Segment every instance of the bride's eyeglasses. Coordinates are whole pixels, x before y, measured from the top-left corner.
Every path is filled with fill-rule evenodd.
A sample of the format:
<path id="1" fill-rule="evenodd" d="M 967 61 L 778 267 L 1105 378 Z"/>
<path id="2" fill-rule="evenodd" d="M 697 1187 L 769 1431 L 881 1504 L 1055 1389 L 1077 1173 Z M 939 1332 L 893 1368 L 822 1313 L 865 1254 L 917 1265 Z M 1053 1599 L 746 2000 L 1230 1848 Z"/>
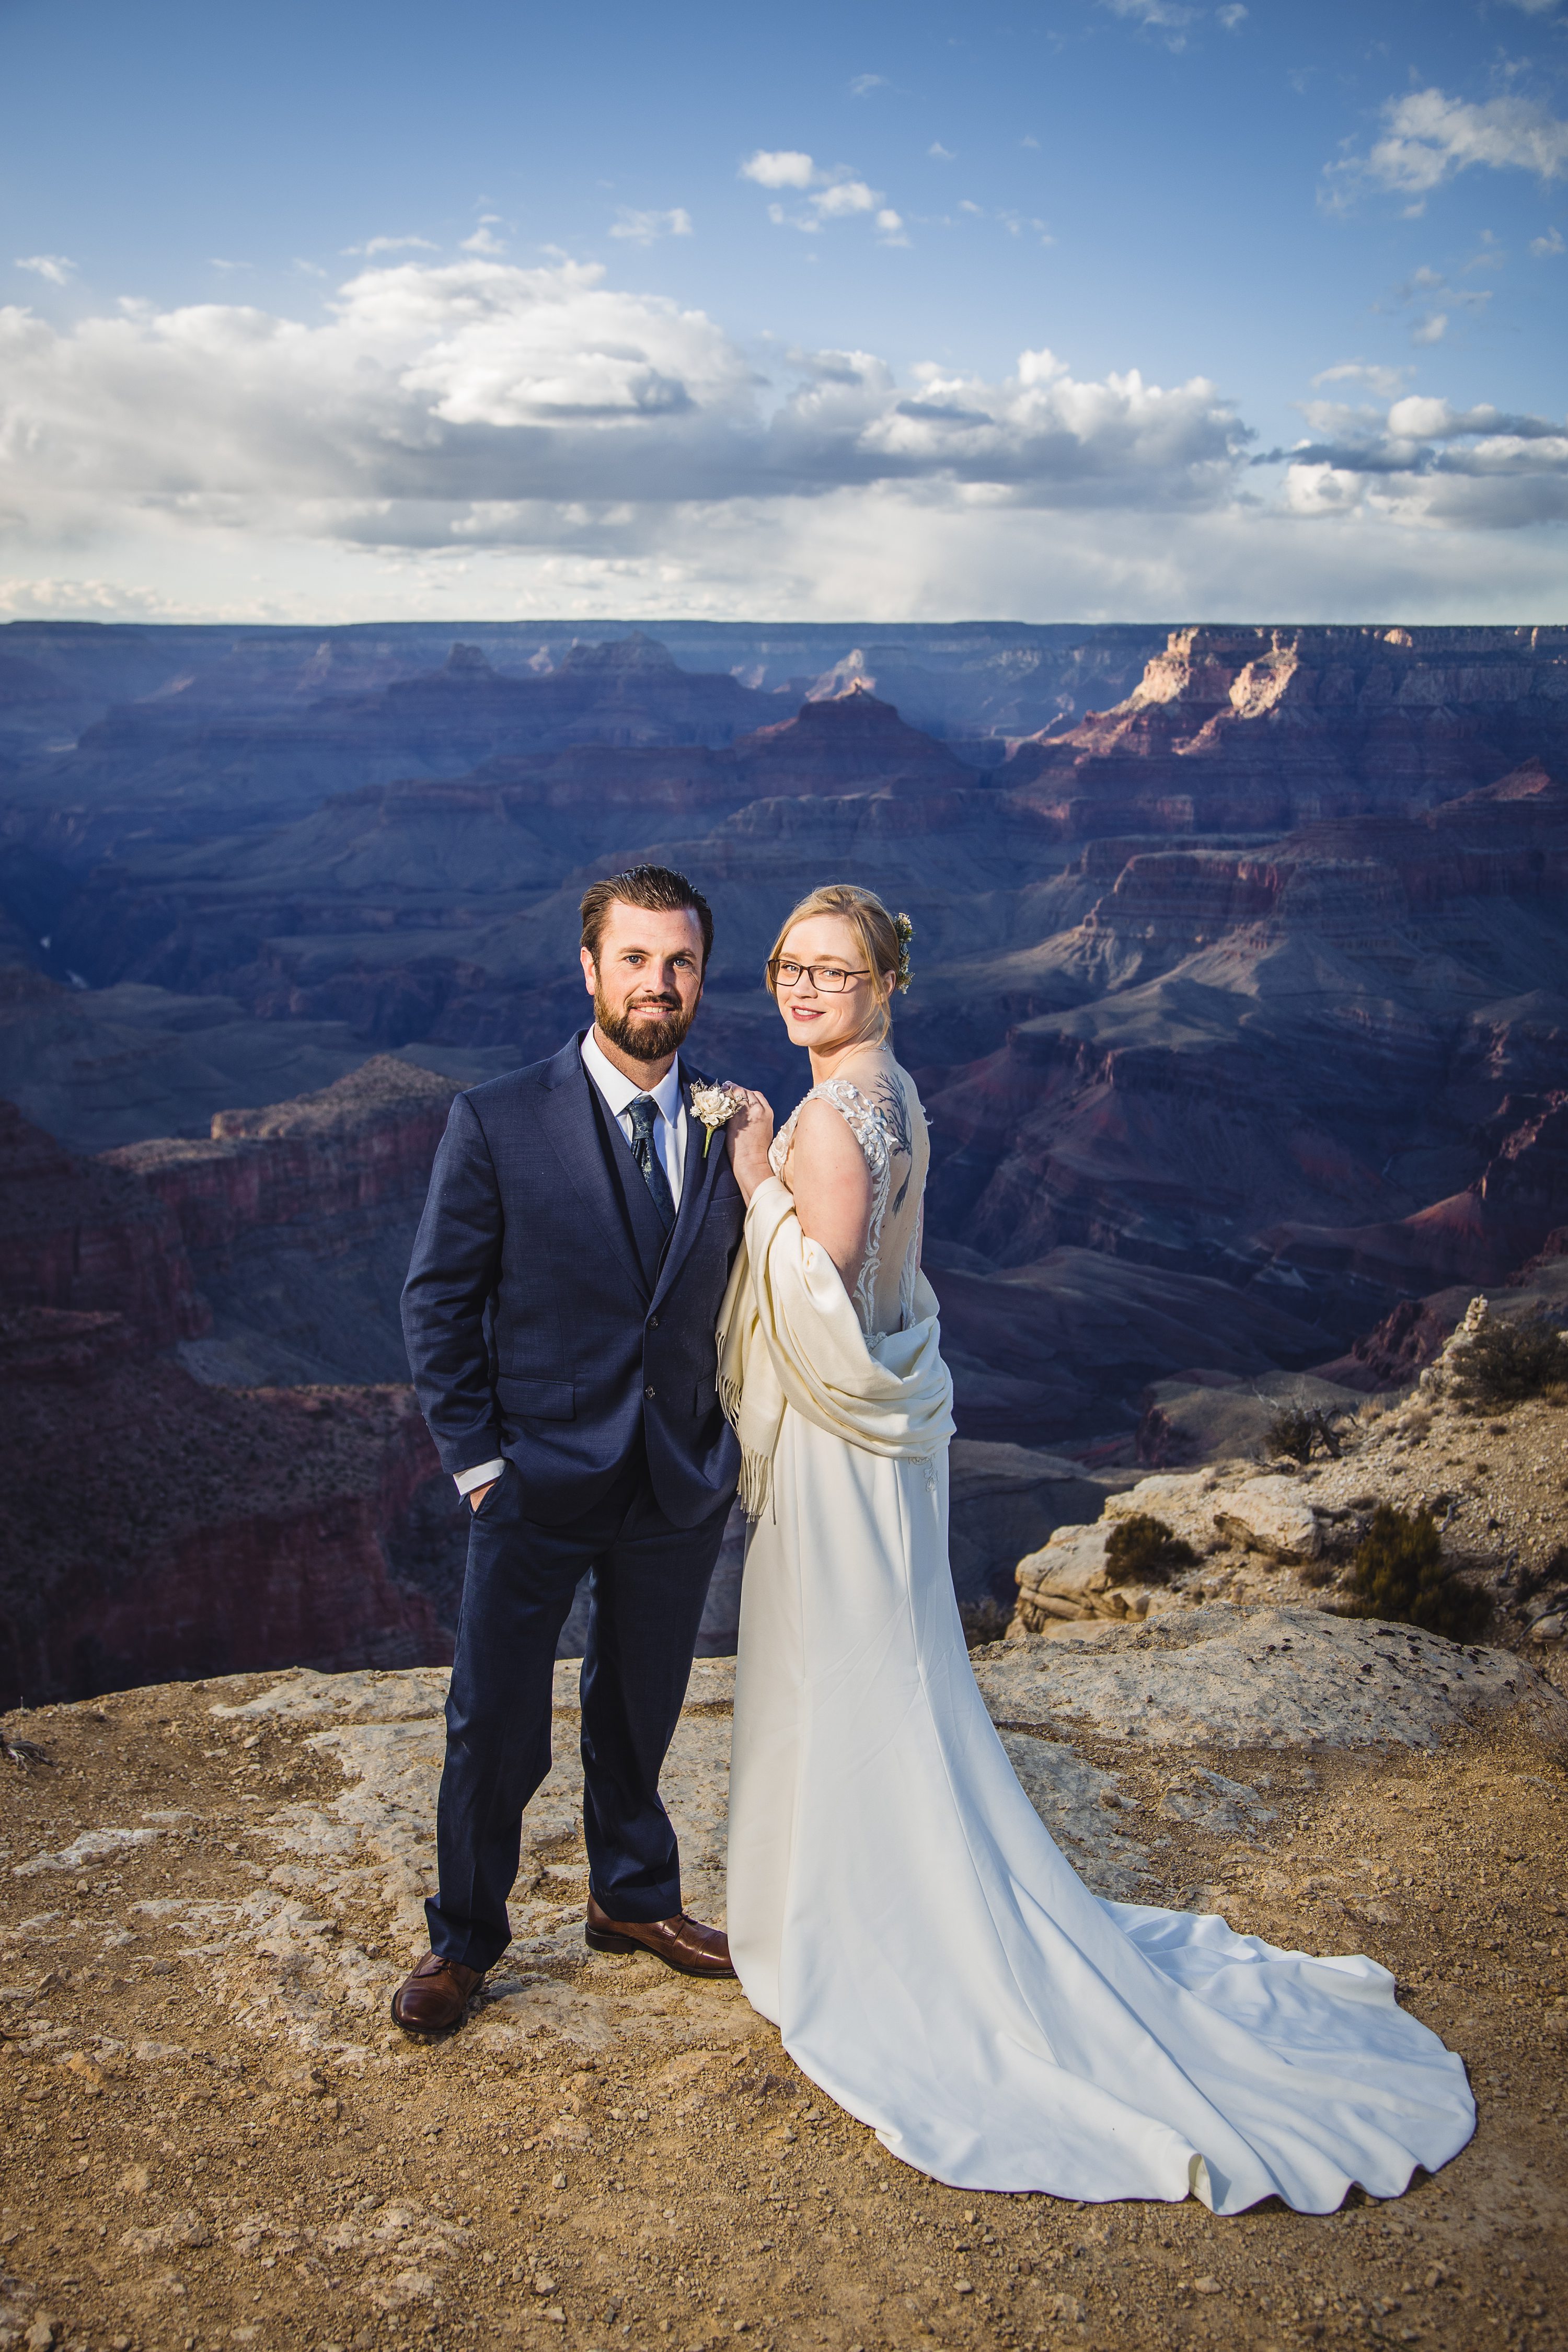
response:
<path id="1" fill-rule="evenodd" d="M 775 989 L 794 990 L 805 977 L 818 992 L 845 993 L 858 979 L 871 976 L 868 971 L 849 969 L 830 963 L 805 965 L 791 959 L 776 957 L 771 960 L 770 967 Z"/>

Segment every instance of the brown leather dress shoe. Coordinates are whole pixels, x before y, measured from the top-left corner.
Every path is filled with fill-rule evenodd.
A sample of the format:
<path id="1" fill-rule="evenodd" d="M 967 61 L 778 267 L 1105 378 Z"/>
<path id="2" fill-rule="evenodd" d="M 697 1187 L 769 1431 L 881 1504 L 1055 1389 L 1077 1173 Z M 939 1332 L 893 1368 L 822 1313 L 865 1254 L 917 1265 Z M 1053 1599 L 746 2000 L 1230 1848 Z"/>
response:
<path id="1" fill-rule="evenodd" d="M 594 1950 L 626 1954 L 646 1949 L 673 1969 L 690 1976 L 713 1979 L 734 1978 L 725 1933 L 699 1922 L 683 1913 L 653 1923 L 626 1922 L 610 1919 L 592 1895 L 588 1898 L 584 1935 L 587 1945 Z"/>
<path id="2" fill-rule="evenodd" d="M 395 2022 L 407 2033 L 441 2036 L 455 2032 L 463 2022 L 468 2000 L 481 1980 L 484 1972 L 428 1952 L 393 1996 L 390 2011 Z"/>

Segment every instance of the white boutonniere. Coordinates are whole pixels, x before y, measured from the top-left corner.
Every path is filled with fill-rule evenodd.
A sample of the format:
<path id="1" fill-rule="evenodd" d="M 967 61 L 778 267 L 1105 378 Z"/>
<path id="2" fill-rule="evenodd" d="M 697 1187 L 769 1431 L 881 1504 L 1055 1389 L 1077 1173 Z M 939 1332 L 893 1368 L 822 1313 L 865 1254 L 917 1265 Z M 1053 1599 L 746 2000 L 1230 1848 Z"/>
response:
<path id="1" fill-rule="evenodd" d="M 742 1097 L 722 1086 L 693 1087 L 690 1097 L 690 1109 L 706 1129 L 702 1157 L 706 1159 L 715 1131 L 724 1126 L 742 1107 Z"/>

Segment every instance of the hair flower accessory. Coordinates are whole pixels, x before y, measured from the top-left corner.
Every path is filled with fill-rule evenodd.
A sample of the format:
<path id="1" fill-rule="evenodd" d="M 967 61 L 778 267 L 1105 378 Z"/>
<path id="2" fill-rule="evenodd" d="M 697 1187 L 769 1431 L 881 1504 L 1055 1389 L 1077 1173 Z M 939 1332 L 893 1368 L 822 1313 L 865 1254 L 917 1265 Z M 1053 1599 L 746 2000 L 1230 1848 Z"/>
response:
<path id="1" fill-rule="evenodd" d="M 691 1111 L 706 1129 L 702 1157 L 706 1159 L 715 1131 L 723 1127 L 742 1107 L 742 1097 L 721 1085 L 693 1087 L 689 1098 Z"/>
<path id="2" fill-rule="evenodd" d="M 892 918 L 894 929 L 900 942 L 899 963 L 895 978 L 895 988 L 900 992 L 907 991 L 910 983 L 910 944 L 914 935 L 914 927 L 909 915 L 901 910 Z"/>

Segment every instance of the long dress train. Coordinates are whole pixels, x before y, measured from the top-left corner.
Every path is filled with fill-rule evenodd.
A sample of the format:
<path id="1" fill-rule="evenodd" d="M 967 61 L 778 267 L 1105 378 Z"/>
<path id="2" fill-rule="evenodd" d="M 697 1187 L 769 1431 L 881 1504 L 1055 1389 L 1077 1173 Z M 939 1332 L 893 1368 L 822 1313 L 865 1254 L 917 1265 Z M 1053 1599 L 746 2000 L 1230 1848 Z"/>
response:
<path id="1" fill-rule="evenodd" d="M 731 1953 L 744 1990 L 805 2074 L 910 2164 L 953 2186 L 1102 2199 L 1197 2197 L 1224 2214 L 1275 2193 L 1305 2212 L 1335 2210 L 1352 2182 L 1383 2198 L 1450 2158 L 1472 2135 L 1475 2113 L 1461 2062 L 1396 2003 L 1390 1973 L 1360 1955 L 1318 1958 L 1233 1933 L 1221 1918 L 1100 1899 L 1087 1890 L 1034 1812 L 991 1723 L 970 1667 L 948 1568 L 945 1421 L 931 1408 L 936 1302 L 918 1273 L 918 1194 L 898 1277 L 898 1331 L 875 1330 L 876 1264 L 849 1300 L 830 1261 L 802 1233 L 777 1177 L 757 1189 L 748 1218 L 746 1258 L 726 1304 L 728 1398 L 747 1439 L 742 1383 L 763 1395 L 763 1450 L 748 1465 L 755 1519 L 742 1588 L 731 1777 L 728 1917 Z M 839 1081 L 821 1089 L 859 1134 L 874 1179 L 873 1242 L 883 1237 L 896 1138 L 877 1108 Z M 844 1366 L 858 1347 L 865 1362 L 858 1398 Z"/>

